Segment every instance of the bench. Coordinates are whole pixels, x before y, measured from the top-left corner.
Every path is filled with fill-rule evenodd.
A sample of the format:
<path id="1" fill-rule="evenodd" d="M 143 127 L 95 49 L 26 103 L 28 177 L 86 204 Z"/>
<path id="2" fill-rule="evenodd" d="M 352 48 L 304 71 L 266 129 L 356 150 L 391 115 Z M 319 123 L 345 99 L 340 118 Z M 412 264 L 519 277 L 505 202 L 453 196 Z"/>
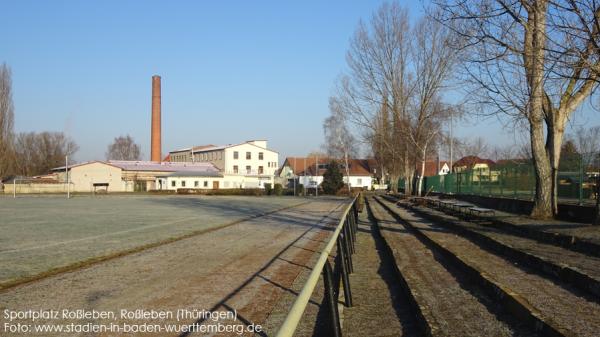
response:
<path id="1" fill-rule="evenodd" d="M 490 215 L 494 216 L 495 215 L 495 211 L 492 209 L 477 207 L 473 207 L 469 209 L 470 214 L 473 215 Z"/>
<path id="2" fill-rule="evenodd" d="M 470 212 L 468 210 L 471 208 L 476 207 L 476 205 L 468 203 L 457 203 L 453 205 L 453 210 L 458 213 L 461 213 L 466 214 Z"/>
<path id="3" fill-rule="evenodd" d="M 457 201 L 447 200 L 438 200 L 438 208 L 443 209 L 451 209 L 453 205 L 457 203 Z"/>

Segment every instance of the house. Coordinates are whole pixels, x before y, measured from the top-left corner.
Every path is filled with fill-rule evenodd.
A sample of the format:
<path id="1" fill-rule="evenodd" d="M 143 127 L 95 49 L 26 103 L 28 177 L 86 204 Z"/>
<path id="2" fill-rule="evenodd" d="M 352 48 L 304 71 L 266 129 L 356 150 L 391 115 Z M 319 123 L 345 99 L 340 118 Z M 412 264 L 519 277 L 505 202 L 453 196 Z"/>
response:
<path id="1" fill-rule="evenodd" d="M 278 152 L 268 149 L 266 140 L 251 140 L 241 143 L 218 146 L 210 144 L 210 145 L 197 146 L 169 152 L 169 157 L 172 162 L 203 163 L 210 163 L 216 167 L 222 175 L 222 184 L 219 186 L 227 186 L 239 188 L 264 188 L 265 182 L 273 185 L 276 172 L 278 171 L 279 165 Z"/>
<path id="2" fill-rule="evenodd" d="M 483 159 L 476 156 L 465 156 L 454 163 L 453 168 L 453 172 L 458 174 L 471 172 L 472 174 L 471 181 L 475 182 L 482 181 L 490 181 L 490 182 L 498 180 L 499 172 L 497 171 L 492 171 L 491 169 L 496 163 L 489 159 Z"/>
<path id="3" fill-rule="evenodd" d="M 422 176 L 427 177 L 441 175 L 447 175 L 450 171 L 449 163 L 445 161 L 427 160 L 425 163 L 425 167 L 424 174 L 422 174 L 422 163 L 418 162 L 416 165 L 416 176 L 418 177 Z"/>
<path id="4" fill-rule="evenodd" d="M 452 169 L 453 172 L 456 173 L 462 172 L 468 170 L 490 170 L 491 166 L 495 164 L 495 162 L 489 159 L 483 159 L 479 157 L 475 156 L 465 156 L 454 163 Z"/>
<path id="5" fill-rule="evenodd" d="M 287 157 L 284 162 L 278 174 L 280 178 L 287 179 L 289 188 L 293 183 L 294 179 L 307 188 L 314 188 L 322 183 L 324 174 L 332 160 L 331 158 L 305 157 Z M 348 159 L 349 172 L 349 176 L 346 176 L 345 163 L 343 160 L 336 160 L 339 164 L 343 175 L 344 183 L 349 183 L 351 187 L 360 187 L 370 189 L 373 182 L 373 177 L 377 168 L 369 165 L 375 162 L 367 159 Z"/>

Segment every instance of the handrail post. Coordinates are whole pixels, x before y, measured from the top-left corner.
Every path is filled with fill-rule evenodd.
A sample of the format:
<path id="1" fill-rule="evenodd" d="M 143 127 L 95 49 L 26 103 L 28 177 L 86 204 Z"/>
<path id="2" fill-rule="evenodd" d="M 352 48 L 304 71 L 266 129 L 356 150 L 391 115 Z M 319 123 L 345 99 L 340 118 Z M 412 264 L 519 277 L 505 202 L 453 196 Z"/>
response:
<path id="1" fill-rule="evenodd" d="M 340 258 L 341 270 L 342 282 L 343 280 L 344 295 L 346 307 L 353 307 L 352 299 L 347 262 L 346 257 L 349 253 L 347 252 L 346 247 L 342 244 L 343 240 L 338 237 L 337 248 L 338 246 L 338 253 Z"/>
<path id="2" fill-rule="evenodd" d="M 335 299 L 333 286 L 333 275 L 331 266 L 329 262 L 330 261 L 326 261 L 323 270 L 323 274 L 325 289 L 325 298 L 328 309 L 330 315 L 331 323 L 331 327 L 330 336 L 335 337 L 341 337 L 341 330 L 338 307 L 337 306 L 337 300 Z"/>
<path id="3" fill-rule="evenodd" d="M 348 263 L 348 271 L 350 274 L 354 273 L 354 267 L 352 264 L 352 254 L 353 254 L 351 245 L 350 244 L 350 238 L 348 235 L 349 230 L 347 227 L 343 232 L 342 238 L 344 247 L 345 247 L 348 254 L 346 254 L 346 260 Z"/>

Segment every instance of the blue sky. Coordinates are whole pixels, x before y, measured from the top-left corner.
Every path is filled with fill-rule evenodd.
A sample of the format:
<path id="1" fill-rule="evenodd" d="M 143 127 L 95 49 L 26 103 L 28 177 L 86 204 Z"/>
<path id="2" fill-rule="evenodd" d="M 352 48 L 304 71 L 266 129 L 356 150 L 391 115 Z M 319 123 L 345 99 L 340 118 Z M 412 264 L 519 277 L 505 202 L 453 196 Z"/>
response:
<path id="1" fill-rule="evenodd" d="M 66 131 L 80 146 L 76 160 L 102 159 L 108 145 L 115 136 L 130 134 L 141 146 L 145 158 L 149 158 L 151 83 L 151 75 L 162 75 L 163 152 L 192 145 L 234 143 L 250 139 L 268 139 L 270 147 L 280 152 L 280 156 L 301 155 L 319 148 L 323 142 L 322 121 L 328 114 L 328 102 L 335 80 L 345 68 L 345 55 L 349 40 L 361 18 L 367 20 L 382 1 L 101 1 L 26 1 L 3 1 L 3 18 L 0 22 L 0 60 L 12 67 L 16 131 Z M 502 134 L 498 122 L 490 120 L 459 129 L 458 135 L 482 135 L 497 134 L 498 143 L 511 143 L 513 138 Z M 413 15 L 419 15 L 421 5 L 415 4 L 410 8 Z"/>

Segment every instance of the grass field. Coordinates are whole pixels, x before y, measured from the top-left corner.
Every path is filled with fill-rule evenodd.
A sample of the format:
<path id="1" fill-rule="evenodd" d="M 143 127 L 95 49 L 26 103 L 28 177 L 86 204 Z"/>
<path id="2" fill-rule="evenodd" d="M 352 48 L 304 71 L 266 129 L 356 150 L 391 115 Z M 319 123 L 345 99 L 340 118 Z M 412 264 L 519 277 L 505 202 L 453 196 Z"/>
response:
<path id="1" fill-rule="evenodd" d="M 228 196 L 224 197 L 206 196 L 104 196 L 100 197 L 80 196 L 68 200 L 59 196 L 36 196 L 12 198 L 0 197 L 0 288 L 27 279 L 80 263 L 84 264 L 99 258 L 112 255 L 227 224 L 254 215 L 301 203 L 303 200 L 286 197 L 246 197 Z"/>

